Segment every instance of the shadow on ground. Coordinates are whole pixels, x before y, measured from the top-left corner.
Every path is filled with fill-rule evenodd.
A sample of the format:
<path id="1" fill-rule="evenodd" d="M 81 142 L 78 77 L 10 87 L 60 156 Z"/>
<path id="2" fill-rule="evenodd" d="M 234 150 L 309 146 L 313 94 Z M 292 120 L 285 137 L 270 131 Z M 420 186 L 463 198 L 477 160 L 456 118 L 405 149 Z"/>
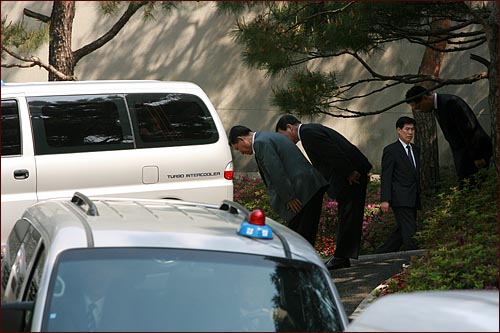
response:
<path id="1" fill-rule="evenodd" d="M 339 293 L 347 315 L 352 319 L 351 316 L 363 300 L 380 284 L 402 270 L 404 264 L 408 264 L 413 256 L 421 256 L 426 250 L 418 250 L 414 251 L 410 251 L 373 255 L 360 256 L 357 260 L 351 260 L 351 267 L 340 269 L 330 271 L 331 275 Z"/>

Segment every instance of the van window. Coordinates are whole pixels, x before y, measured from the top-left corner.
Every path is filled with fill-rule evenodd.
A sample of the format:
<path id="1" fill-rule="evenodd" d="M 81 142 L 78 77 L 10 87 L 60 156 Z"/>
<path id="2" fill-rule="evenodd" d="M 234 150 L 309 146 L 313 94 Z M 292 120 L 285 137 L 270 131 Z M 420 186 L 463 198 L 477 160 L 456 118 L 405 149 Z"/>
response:
<path id="1" fill-rule="evenodd" d="M 122 97 L 118 95 L 79 95 L 77 96 L 66 96 L 32 97 L 28 98 L 28 103 L 32 120 L 35 139 L 35 152 L 38 155 L 112 150 L 129 149 L 134 147 L 126 106 Z"/>
<path id="2" fill-rule="evenodd" d="M 2 100 L 1 105 L 1 156 L 21 155 L 21 145 L 20 124 L 18 106 L 17 101 L 13 100 Z"/>
<path id="3" fill-rule="evenodd" d="M 135 133 L 136 143 L 138 148 L 203 144 L 213 143 L 217 141 L 219 137 L 215 124 L 209 111 L 203 102 L 197 96 L 186 94 L 156 94 L 128 94 L 126 97 L 129 108 L 131 112 L 131 116 Z"/>

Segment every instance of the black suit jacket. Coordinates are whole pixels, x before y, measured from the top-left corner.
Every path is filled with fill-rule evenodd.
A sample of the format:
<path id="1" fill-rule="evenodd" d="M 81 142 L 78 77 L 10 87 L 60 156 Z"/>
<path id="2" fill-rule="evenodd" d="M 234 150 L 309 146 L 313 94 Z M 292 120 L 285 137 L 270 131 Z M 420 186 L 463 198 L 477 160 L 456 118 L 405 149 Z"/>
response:
<path id="1" fill-rule="evenodd" d="M 420 167 L 419 150 L 415 145 L 411 144 L 416 165 L 416 168 L 411 165 L 406 150 L 399 140 L 384 148 L 382 159 L 381 190 L 381 201 L 388 201 L 392 207 L 412 207 L 420 209 L 421 205 L 420 200 Z"/>
<path id="2" fill-rule="evenodd" d="M 463 163 L 473 163 L 474 160 L 485 159 L 488 163 L 492 155 L 492 143 L 491 139 L 480 125 L 475 115 L 467 103 L 461 98 L 457 96 L 448 94 L 437 94 L 437 109 L 434 113 L 446 140 L 449 142 L 452 152 L 463 151 L 464 155 L 464 159 Z"/>
<path id="3" fill-rule="evenodd" d="M 297 146 L 283 135 L 272 132 L 256 132 L 253 144 L 254 154 L 260 173 L 269 193 L 272 208 L 285 220 L 289 221 L 294 218 L 296 214 L 287 207 L 287 203 L 294 198 L 298 198 L 304 206 L 313 198 L 316 193 L 328 185 L 326 181 L 314 167 L 310 164 Z"/>
<path id="4" fill-rule="evenodd" d="M 348 184 L 347 177 L 355 170 L 362 174 L 366 174 L 371 170 L 372 166 L 368 160 L 359 149 L 338 132 L 328 127 L 318 124 L 301 124 L 299 133 L 301 142 L 303 147 L 313 165 L 329 183 L 329 187 L 327 192 L 331 199 L 335 199 Z"/>

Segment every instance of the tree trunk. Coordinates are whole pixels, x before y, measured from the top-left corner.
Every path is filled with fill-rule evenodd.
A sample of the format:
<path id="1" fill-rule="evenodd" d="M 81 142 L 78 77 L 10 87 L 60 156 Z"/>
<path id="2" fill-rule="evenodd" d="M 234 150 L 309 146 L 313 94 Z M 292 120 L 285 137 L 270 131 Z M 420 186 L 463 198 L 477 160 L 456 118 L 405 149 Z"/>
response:
<path id="1" fill-rule="evenodd" d="M 75 1 L 54 1 L 52 10 L 49 34 L 50 38 L 49 45 L 49 64 L 53 66 L 61 72 L 69 76 L 73 76 L 75 67 L 73 55 L 71 47 L 72 35 L 72 28 L 75 11 Z M 49 81 L 61 80 L 57 76 L 50 72 L 49 73 Z"/>
<path id="2" fill-rule="evenodd" d="M 432 113 L 422 113 L 412 112 L 417 124 L 417 129 L 415 137 L 416 144 L 420 147 L 421 153 L 420 159 L 421 173 L 421 186 L 423 191 L 430 189 L 439 181 L 439 157 L 436 121 Z M 430 48 L 426 48 L 421 63 L 419 70 L 419 74 L 428 75 L 432 75 L 438 77 L 444 56 L 444 52 L 440 52 Z M 447 29 L 452 24 L 449 19 L 444 21 L 436 21 L 431 24 L 433 29 Z M 441 49 L 445 47 L 447 42 L 445 41 L 436 45 L 436 47 Z M 428 88 L 433 84 L 430 82 L 425 82 L 420 85 Z"/>
<path id="3" fill-rule="evenodd" d="M 487 25 L 485 28 L 488 43 L 490 58 L 490 62 L 488 70 L 489 82 L 489 107 L 491 118 L 491 135 L 493 146 L 493 154 L 492 161 L 498 173 L 498 111 L 498 88 L 499 90 L 498 81 L 498 35 L 499 31 L 498 18 L 498 4 L 496 1 L 488 3 L 489 8 L 491 12 L 490 16 L 487 21 Z"/>

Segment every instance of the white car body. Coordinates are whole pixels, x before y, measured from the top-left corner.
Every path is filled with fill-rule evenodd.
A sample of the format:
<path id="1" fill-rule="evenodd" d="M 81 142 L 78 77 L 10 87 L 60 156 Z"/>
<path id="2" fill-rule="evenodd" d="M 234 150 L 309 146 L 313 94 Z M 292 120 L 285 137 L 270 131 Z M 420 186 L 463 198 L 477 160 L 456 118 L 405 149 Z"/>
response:
<path id="1" fill-rule="evenodd" d="M 1 240 L 3 245 L 15 221 L 28 206 L 39 201 L 52 198 L 67 197 L 78 191 L 94 196 L 130 197 L 154 199 L 172 198 L 182 200 L 218 203 L 225 199 L 232 200 L 233 196 L 232 171 L 232 158 L 224 128 L 210 100 L 200 87 L 192 83 L 151 81 L 83 81 L 79 82 L 49 82 L 5 84 L 1 88 L 2 108 L 1 209 Z M 204 115 L 196 119 L 209 119 L 211 138 L 205 142 L 190 141 L 157 143 L 139 146 L 142 135 L 138 108 L 127 100 L 129 95 L 138 100 L 144 95 L 144 102 L 140 105 L 148 115 L 168 104 L 170 96 L 178 96 L 177 105 L 197 104 Z M 58 123 L 60 131 L 64 131 L 64 120 L 47 124 L 49 116 L 43 113 L 51 111 L 52 118 L 75 111 L 68 107 L 57 110 L 58 104 L 77 105 L 80 98 L 83 102 L 80 112 L 84 114 L 86 102 L 97 110 L 104 104 L 102 114 L 105 118 L 107 109 L 114 102 L 117 115 L 114 123 L 110 119 L 110 126 L 121 126 L 124 148 L 115 149 L 99 148 L 100 138 L 94 135 L 81 139 L 89 148 L 84 148 L 82 143 L 73 152 L 72 147 L 50 147 L 62 141 L 63 135 L 51 141 L 43 135 Z M 14 125 L 6 121 L 8 105 L 19 113 L 20 133 L 20 151 L 9 153 L 3 142 L 13 138 Z M 100 121 L 82 116 L 78 119 L 83 127 L 102 126 Z M 179 134 L 179 122 L 161 126 Z M 148 103 L 147 96 L 168 96 L 159 101 Z M 75 131 L 79 124 L 72 123 L 66 122 L 69 131 Z M 186 95 L 190 101 L 183 100 Z M 44 102 L 47 106 L 38 106 Z"/>
<path id="2" fill-rule="evenodd" d="M 447 291 L 433 291 L 406 293 L 391 294 L 381 297 L 365 308 L 348 326 L 347 332 L 499 332 L 499 290 L 449 290 Z"/>

